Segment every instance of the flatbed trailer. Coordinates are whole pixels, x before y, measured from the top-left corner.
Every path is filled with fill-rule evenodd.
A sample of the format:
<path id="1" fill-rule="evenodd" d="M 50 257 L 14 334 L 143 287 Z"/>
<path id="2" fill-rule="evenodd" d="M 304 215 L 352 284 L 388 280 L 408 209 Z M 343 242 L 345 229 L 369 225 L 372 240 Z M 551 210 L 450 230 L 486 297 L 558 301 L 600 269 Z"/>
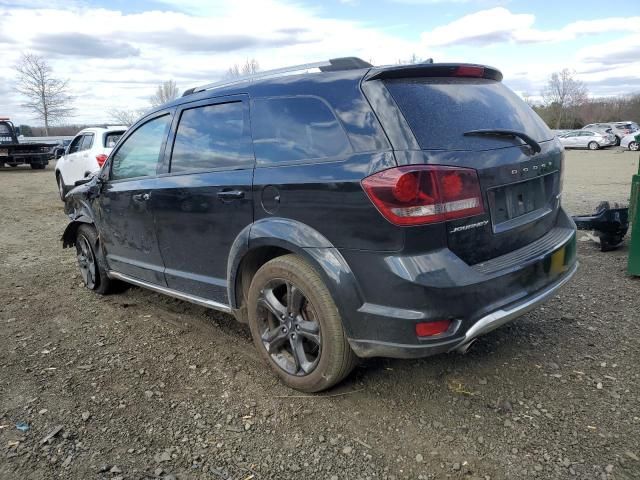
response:
<path id="1" fill-rule="evenodd" d="M 12 122 L 7 118 L 0 117 L 0 166 L 6 164 L 12 167 L 24 164 L 30 165 L 32 169 L 45 169 L 52 156 L 52 146 L 44 143 L 21 143 L 18 141 L 16 129 Z"/>

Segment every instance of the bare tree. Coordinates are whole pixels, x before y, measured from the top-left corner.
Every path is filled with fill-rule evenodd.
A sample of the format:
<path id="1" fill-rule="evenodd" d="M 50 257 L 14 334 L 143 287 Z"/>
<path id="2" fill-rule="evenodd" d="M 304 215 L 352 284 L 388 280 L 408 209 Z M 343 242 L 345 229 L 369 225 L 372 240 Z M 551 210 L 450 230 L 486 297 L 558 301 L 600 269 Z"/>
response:
<path id="1" fill-rule="evenodd" d="M 429 58 L 425 59 L 418 57 L 414 52 L 410 55 L 412 56 L 407 59 L 397 59 L 396 64 L 399 65 L 419 64 L 422 63 L 429 63 L 430 59 Z"/>
<path id="2" fill-rule="evenodd" d="M 232 65 L 226 72 L 225 77 L 230 79 L 237 78 L 242 76 L 254 74 L 260 71 L 259 62 L 254 58 L 245 60 L 245 63 L 241 65 L 237 64 Z"/>
<path id="3" fill-rule="evenodd" d="M 17 73 L 17 85 L 15 89 L 27 99 L 22 106 L 34 113 L 35 117 L 44 122 L 45 134 L 49 136 L 49 126 L 73 115 L 72 98 L 69 93 L 68 80 L 64 80 L 54 77 L 52 68 L 44 58 L 32 53 L 23 53 L 19 61 L 14 67 Z"/>
<path id="4" fill-rule="evenodd" d="M 175 81 L 171 80 L 168 80 L 157 86 L 156 91 L 150 98 L 151 105 L 155 108 L 179 97 L 179 92 Z"/>
<path id="5" fill-rule="evenodd" d="M 578 80 L 574 76 L 574 72 L 564 68 L 561 72 L 554 72 L 551 76 L 547 85 L 541 92 L 545 105 L 553 111 L 555 120 L 554 124 L 556 129 L 560 128 L 564 120 L 567 119 L 568 114 L 573 114 L 575 120 L 576 110 L 588 100 L 588 91 L 584 83 Z"/>
<path id="6" fill-rule="evenodd" d="M 140 110 L 113 109 L 108 112 L 109 114 L 110 120 L 120 125 L 124 125 L 129 126 L 133 124 L 139 118 L 144 114 L 144 111 Z"/>
<path id="7" fill-rule="evenodd" d="M 535 105 L 535 103 L 529 93 L 525 91 L 524 93 L 523 91 L 521 95 L 526 104 L 533 108 Z"/>

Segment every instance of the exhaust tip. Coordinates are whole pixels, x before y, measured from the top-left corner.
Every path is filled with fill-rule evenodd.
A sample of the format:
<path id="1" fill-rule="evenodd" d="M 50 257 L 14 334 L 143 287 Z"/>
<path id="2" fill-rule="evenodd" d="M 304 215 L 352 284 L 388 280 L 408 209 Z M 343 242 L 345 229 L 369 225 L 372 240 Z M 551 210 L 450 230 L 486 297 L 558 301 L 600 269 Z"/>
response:
<path id="1" fill-rule="evenodd" d="M 466 354 L 469 350 L 475 343 L 478 340 L 475 338 L 470 341 L 469 342 L 462 345 L 456 349 L 457 352 L 461 354 Z"/>

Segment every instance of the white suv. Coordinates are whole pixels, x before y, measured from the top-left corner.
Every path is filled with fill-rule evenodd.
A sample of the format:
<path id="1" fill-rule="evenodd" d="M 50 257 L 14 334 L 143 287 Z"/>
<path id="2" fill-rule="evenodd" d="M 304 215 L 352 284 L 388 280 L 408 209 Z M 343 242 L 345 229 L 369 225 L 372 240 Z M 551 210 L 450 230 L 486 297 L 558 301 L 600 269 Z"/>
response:
<path id="1" fill-rule="evenodd" d="M 56 162 L 55 173 L 61 200 L 73 186 L 75 182 L 84 178 L 100 169 L 106 160 L 109 154 L 127 128 L 126 126 L 106 126 L 104 127 L 93 127 L 84 129 L 78 133 L 68 147 L 64 155 Z"/>

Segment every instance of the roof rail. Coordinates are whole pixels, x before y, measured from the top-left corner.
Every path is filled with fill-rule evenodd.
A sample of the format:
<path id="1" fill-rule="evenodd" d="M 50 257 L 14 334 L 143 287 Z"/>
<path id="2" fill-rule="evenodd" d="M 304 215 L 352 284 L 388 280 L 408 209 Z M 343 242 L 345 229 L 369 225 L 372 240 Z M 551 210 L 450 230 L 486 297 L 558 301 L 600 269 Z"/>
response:
<path id="1" fill-rule="evenodd" d="M 292 73 L 314 69 L 318 69 L 322 72 L 326 72 L 370 68 L 371 64 L 357 57 L 342 57 L 324 61 L 298 65 L 259 72 L 253 74 L 227 80 L 220 81 L 189 89 L 184 92 L 183 96 L 211 89 L 268 78 L 281 76 Z"/>

